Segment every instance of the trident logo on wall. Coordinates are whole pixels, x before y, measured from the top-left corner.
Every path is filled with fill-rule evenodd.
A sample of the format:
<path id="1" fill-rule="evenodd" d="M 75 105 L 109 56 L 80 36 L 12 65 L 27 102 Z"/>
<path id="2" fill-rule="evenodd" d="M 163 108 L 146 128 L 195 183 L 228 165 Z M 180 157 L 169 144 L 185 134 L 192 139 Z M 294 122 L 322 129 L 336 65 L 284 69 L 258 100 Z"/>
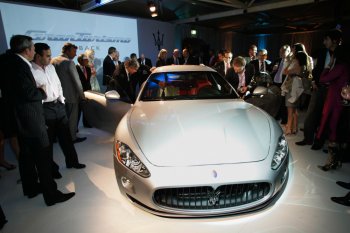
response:
<path id="1" fill-rule="evenodd" d="M 162 50 L 161 49 L 161 45 L 162 47 L 163 45 L 164 34 L 162 34 L 162 38 L 160 40 L 160 33 L 158 29 L 157 35 L 158 33 L 157 40 L 155 35 L 153 32 L 153 34 L 155 45 L 156 46 L 158 47 L 158 51 Z"/>

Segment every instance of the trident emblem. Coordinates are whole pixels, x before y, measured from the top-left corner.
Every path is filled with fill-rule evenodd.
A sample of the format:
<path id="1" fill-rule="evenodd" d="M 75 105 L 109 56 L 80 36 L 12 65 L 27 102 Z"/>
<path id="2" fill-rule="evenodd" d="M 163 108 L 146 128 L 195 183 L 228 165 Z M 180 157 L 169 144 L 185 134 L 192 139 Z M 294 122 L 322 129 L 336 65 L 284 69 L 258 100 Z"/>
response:
<path id="1" fill-rule="evenodd" d="M 209 199 L 208 198 L 208 203 L 210 206 L 214 206 L 219 200 L 219 196 L 221 192 L 219 191 L 213 191 L 212 193 L 208 193 Z"/>
<path id="2" fill-rule="evenodd" d="M 158 51 L 160 51 L 161 47 L 162 46 L 163 46 L 164 33 L 163 35 L 162 33 L 162 37 L 160 40 L 160 33 L 158 29 L 157 35 L 158 33 L 157 40 L 155 35 L 153 32 L 153 34 L 155 45 L 156 46 L 158 47 Z"/>

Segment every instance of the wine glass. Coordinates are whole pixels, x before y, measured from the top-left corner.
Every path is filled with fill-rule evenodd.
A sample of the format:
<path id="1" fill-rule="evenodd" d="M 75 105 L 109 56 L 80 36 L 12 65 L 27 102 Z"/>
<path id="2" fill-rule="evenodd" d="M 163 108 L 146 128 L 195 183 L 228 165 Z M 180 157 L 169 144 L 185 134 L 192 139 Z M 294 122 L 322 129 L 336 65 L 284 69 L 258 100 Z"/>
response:
<path id="1" fill-rule="evenodd" d="M 341 93 L 342 98 L 344 99 L 343 101 L 345 105 L 349 105 L 350 103 L 350 85 L 347 85 L 343 87 Z"/>

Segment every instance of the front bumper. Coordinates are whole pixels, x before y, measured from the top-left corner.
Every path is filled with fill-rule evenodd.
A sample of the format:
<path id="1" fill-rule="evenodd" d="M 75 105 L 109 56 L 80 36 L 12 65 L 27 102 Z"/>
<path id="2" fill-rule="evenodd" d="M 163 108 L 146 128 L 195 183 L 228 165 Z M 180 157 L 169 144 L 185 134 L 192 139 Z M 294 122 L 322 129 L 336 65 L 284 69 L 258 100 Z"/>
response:
<path id="1" fill-rule="evenodd" d="M 146 211 L 156 215 L 168 217 L 199 217 L 216 216 L 234 214 L 256 210 L 264 207 L 270 203 L 285 184 L 288 177 L 288 156 L 277 170 L 270 169 L 271 162 L 266 159 L 263 161 L 252 163 L 215 165 L 207 166 L 181 167 L 148 167 L 151 173 L 151 177 L 147 178 L 143 178 L 133 172 L 121 164 L 114 155 L 114 163 L 115 173 L 119 188 L 122 194 L 128 198 L 131 202 Z M 160 197 L 154 194 L 164 190 L 177 190 L 194 188 L 196 190 L 203 190 L 199 187 L 209 187 L 208 195 L 208 201 L 205 200 L 205 191 L 195 191 L 195 193 L 202 193 L 200 199 L 189 192 L 183 192 L 175 194 L 170 198 L 170 202 L 177 200 L 177 204 L 172 203 L 168 204 L 166 200 L 162 202 Z M 230 200 L 242 200 L 236 204 L 226 205 L 222 198 L 228 195 L 238 195 Z M 235 187 L 236 191 L 231 192 L 231 194 L 225 195 L 222 187 Z M 256 187 L 256 184 L 265 184 L 262 191 L 254 192 L 252 187 Z M 199 209 L 197 203 L 202 203 L 202 207 Z M 241 187 L 245 187 L 245 189 L 240 191 Z M 207 203 L 209 208 L 204 207 Z M 266 183 L 268 187 L 266 190 Z"/>

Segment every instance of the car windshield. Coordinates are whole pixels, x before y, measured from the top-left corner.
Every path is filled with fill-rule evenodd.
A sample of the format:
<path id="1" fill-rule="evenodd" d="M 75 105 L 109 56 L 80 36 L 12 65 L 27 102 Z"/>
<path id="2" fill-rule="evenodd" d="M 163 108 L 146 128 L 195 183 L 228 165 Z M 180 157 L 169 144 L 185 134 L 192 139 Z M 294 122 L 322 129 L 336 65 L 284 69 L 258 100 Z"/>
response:
<path id="1" fill-rule="evenodd" d="M 145 85 L 141 94 L 140 99 L 142 101 L 174 100 L 199 99 L 231 99 L 238 98 L 237 94 L 230 84 L 216 72 L 202 71 L 188 71 L 184 72 L 175 72 L 155 73 L 150 76 Z"/>

